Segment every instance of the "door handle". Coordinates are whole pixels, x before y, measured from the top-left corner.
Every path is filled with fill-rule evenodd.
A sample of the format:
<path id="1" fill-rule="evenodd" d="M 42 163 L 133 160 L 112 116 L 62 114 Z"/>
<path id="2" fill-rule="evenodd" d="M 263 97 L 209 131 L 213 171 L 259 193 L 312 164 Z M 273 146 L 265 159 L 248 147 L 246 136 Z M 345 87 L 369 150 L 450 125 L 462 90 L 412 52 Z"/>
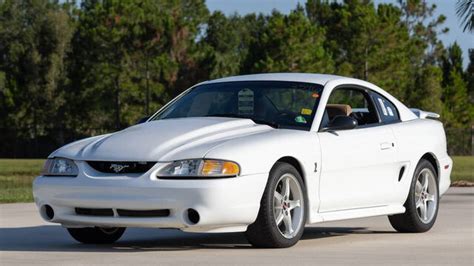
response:
<path id="1" fill-rule="evenodd" d="M 382 142 L 384 143 L 380 143 L 380 149 L 383 150 L 391 149 L 394 145 L 394 143 L 386 142 Z"/>

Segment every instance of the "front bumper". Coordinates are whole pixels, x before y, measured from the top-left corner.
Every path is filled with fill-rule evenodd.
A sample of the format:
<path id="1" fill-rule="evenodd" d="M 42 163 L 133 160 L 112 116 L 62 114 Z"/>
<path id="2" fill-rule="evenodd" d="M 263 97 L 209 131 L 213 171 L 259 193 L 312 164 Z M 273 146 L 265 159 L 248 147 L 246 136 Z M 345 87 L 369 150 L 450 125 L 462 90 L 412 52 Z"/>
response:
<path id="1" fill-rule="evenodd" d="M 221 232 L 244 231 L 248 225 L 254 222 L 258 213 L 261 199 L 269 174 L 259 174 L 220 179 L 194 180 L 162 180 L 155 177 L 155 171 L 151 170 L 142 176 L 125 176 L 111 175 L 105 176 L 88 169 L 85 163 L 79 163 L 80 173 L 78 177 L 50 177 L 40 176 L 36 178 L 33 184 L 33 192 L 35 201 L 43 218 L 49 222 L 60 223 L 66 227 L 102 226 L 177 228 L 185 231 L 202 232 Z M 169 215 L 165 217 L 122 217 L 117 214 L 117 209 L 138 210 L 148 210 L 165 209 L 169 210 Z M 113 209 L 114 216 L 100 216 L 80 215 L 76 213 L 75 208 L 104 209 Z M 193 223 L 189 220 L 188 213 L 189 208 L 198 211 L 200 219 L 198 223 Z M 44 211 L 47 204 L 55 211 L 52 219 L 48 218 Z"/>

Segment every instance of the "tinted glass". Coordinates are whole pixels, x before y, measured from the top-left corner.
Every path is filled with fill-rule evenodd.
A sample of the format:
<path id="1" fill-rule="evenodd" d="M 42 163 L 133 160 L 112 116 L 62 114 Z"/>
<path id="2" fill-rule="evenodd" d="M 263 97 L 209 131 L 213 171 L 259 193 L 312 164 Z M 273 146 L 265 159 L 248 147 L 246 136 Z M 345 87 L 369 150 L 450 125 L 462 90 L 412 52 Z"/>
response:
<path id="1" fill-rule="evenodd" d="M 347 115 L 357 120 L 359 126 L 361 126 L 379 123 L 376 110 L 374 105 L 371 100 L 369 95 L 365 91 L 357 89 L 345 88 L 337 89 L 332 92 L 328 100 L 328 104 L 326 107 L 327 118 L 326 125 L 336 116 L 341 115 Z M 341 109 L 341 105 L 349 107 L 345 109 Z M 349 114 L 346 112 L 342 112 L 342 110 L 348 110 Z"/>
<path id="2" fill-rule="evenodd" d="M 207 84 L 201 85 L 193 89 L 155 116 L 152 120 L 191 117 L 206 117 L 211 116 L 250 118 L 257 123 L 268 124 L 280 128 L 284 128 L 308 130 L 310 129 L 322 90 L 322 86 L 317 84 L 289 82 L 265 81 L 260 81 L 256 82 L 230 82 Z"/>
<path id="3" fill-rule="evenodd" d="M 338 89 L 334 91 L 333 91 L 328 100 L 329 105 L 330 104 L 345 104 L 351 106 L 351 108 L 367 109 L 368 106 L 367 101 L 363 93 L 360 91 L 348 89 Z"/>
<path id="4" fill-rule="evenodd" d="M 391 123 L 395 122 L 400 121 L 398 111 L 394 105 L 387 99 L 383 96 L 379 94 L 374 92 L 373 95 L 375 103 L 376 101 L 377 109 L 378 107 L 380 117 L 383 123 Z"/>

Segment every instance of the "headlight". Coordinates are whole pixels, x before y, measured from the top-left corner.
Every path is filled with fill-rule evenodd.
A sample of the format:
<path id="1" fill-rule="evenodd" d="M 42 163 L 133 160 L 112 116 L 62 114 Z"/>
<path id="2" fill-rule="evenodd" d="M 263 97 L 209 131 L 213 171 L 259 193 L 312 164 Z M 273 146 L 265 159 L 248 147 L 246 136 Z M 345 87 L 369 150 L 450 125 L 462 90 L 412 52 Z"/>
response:
<path id="1" fill-rule="evenodd" d="M 219 160 L 197 159 L 193 159 L 191 160 L 184 160 L 171 162 L 166 165 L 159 170 L 157 174 L 158 178 L 178 178 L 195 177 L 199 178 L 230 177 L 237 176 L 240 172 L 240 168 L 238 164 L 234 162 L 228 161 Z"/>
<path id="2" fill-rule="evenodd" d="M 77 176 L 78 174 L 78 169 L 76 165 L 73 160 L 68 159 L 64 158 L 54 158 L 50 159 L 47 159 L 43 167 L 41 174 L 45 176 Z"/>

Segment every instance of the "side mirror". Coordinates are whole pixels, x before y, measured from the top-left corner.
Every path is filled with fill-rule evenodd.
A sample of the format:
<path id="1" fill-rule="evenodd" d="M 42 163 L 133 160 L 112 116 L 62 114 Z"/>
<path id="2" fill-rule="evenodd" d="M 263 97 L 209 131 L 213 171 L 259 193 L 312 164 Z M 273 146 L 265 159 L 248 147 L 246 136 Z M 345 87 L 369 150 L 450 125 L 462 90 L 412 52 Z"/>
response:
<path id="1" fill-rule="evenodd" d="M 145 117 L 144 117 L 138 120 L 135 124 L 137 125 L 138 124 L 145 123 L 150 117 L 151 116 L 147 116 Z"/>
<path id="2" fill-rule="evenodd" d="M 345 130 L 357 128 L 358 124 L 357 120 L 349 116 L 336 116 L 328 125 L 324 130 L 325 131 Z"/>

